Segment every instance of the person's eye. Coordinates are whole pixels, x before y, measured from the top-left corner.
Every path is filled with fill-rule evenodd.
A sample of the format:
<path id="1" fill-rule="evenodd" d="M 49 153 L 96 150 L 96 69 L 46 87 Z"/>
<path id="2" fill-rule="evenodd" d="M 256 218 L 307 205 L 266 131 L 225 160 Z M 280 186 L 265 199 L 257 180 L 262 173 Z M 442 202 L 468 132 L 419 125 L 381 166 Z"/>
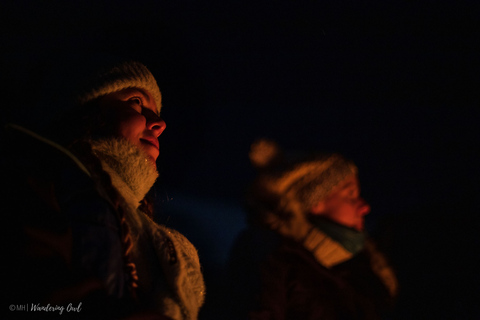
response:
<path id="1" fill-rule="evenodd" d="M 359 197 L 359 193 L 357 189 L 350 189 L 348 193 L 348 196 L 352 198 L 357 198 Z"/>
<path id="2" fill-rule="evenodd" d="M 136 111 L 140 113 L 142 112 L 143 102 L 141 98 L 139 97 L 133 97 L 129 99 L 130 104 L 132 108 L 136 110 Z"/>

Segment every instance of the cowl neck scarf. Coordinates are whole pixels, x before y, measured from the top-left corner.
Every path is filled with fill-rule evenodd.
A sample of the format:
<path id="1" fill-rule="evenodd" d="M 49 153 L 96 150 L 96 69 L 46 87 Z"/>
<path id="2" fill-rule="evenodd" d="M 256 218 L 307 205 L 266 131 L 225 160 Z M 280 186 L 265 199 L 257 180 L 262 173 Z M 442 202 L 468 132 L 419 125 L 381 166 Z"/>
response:
<path id="1" fill-rule="evenodd" d="M 92 149 L 102 163 L 103 169 L 107 171 L 111 176 L 113 185 L 118 189 L 127 202 L 136 209 L 139 205 L 141 201 L 152 187 L 158 176 L 158 173 L 155 167 L 144 153 L 137 147 L 125 139 L 119 138 L 104 139 L 91 141 Z"/>
<path id="2" fill-rule="evenodd" d="M 310 217 L 310 221 L 314 227 L 322 231 L 334 240 L 341 244 L 345 249 L 354 255 L 363 249 L 365 244 L 365 240 L 367 235 L 366 232 L 362 232 L 339 224 L 327 219 L 322 217 L 314 216 Z"/>
<path id="3" fill-rule="evenodd" d="M 204 300 L 205 288 L 198 255 L 194 246 L 181 234 L 162 225 L 159 225 L 138 209 L 139 203 L 153 185 L 158 175 L 156 169 L 145 154 L 135 146 L 124 139 L 111 138 L 111 139 L 91 141 L 92 147 L 95 154 L 101 161 L 103 169 L 111 176 L 112 184 L 124 198 L 129 208 L 126 213 L 126 219 L 131 231 L 133 243 L 132 256 L 137 268 L 139 279 L 139 286 L 146 296 L 144 303 L 151 308 L 161 312 L 172 319 L 197 319 L 197 314 Z"/>

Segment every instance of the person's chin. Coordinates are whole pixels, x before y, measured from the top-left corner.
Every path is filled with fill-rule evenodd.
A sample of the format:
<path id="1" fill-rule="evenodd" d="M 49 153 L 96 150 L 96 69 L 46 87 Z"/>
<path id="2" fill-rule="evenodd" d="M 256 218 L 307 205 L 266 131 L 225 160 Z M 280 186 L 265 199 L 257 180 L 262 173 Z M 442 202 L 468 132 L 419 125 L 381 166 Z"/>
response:
<path id="1" fill-rule="evenodd" d="M 153 145 L 147 144 L 143 144 L 142 147 L 143 151 L 147 154 L 148 158 L 155 164 L 157 159 L 159 155 L 159 150 L 155 147 Z"/>
<path id="2" fill-rule="evenodd" d="M 150 163 L 156 168 L 157 166 L 156 167 L 156 162 L 157 156 L 154 156 L 149 153 L 147 153 L 147 156 Z"/>
<path id="3" fill-rule="evenodd" d="M 356 230 L 360 232 L 364 232 L 365 231 L 365 227 L 364 222 L 359 222 L 361 223 L 357 223 L 357 225 L 355 227 Z"/>
<path id="4" fill-rule="evenodd" d="M 146 148 L 142 146 L 141 149 L 142 153 L 146 156 L 146 158 L 150 164 L 151 163 L 156 169 L 156 160 L 158 156 L 158 151 L 156 148 L 157 152 L 152 152 L 151 148 Z"/>

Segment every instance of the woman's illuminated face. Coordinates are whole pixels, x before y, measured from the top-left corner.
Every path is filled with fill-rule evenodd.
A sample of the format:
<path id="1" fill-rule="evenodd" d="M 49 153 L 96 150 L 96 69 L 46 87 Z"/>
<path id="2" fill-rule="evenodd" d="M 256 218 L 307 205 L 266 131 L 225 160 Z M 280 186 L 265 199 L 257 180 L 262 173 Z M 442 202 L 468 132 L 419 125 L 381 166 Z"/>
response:
<path id="1" fill-rule="evenodd" d="M 327 195 L 327 197 L 312 208 L 311 213 L 316 215 L 320 215 L 335 222 L 360 231 L 364 231 L 364 216 L 370 212 L 370 206 L 360 195 L 360 188 L 358 179 L 356 175 L 352 175 L 344 180 Z"/>
<path id="2" fill-rule="evenodd" d="M 101 98 L 99 102 L 101 108 L 112 127 L 115 135 L 125 138 L 132 143 L 145 152 L 154 164 L 159 154 L 159 145 L 158 138 L 166 128 L 166 124 L 157 112 L 157 107 L 151 94 L 141 89 L 135 88 L 129 88 L 123 90 L 111 93 Z"/>

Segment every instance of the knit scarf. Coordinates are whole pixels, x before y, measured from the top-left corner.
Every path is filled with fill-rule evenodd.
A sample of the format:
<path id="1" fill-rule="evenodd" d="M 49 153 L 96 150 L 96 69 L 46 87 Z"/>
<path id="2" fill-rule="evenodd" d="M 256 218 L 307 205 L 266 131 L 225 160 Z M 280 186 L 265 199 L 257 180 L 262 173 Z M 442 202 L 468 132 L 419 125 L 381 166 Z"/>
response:
<path id="1" fill-rule="evenodd" d="M 311 216 L 309 220 L 314 229 L 323 233 L 338 243 L 348 252 L 353 256 L 363 250 L 366 251 L 370 259 L 371 268 L 383 283 L 392 297 L 396 295 L 398 287 L 397 279 L 394 272 L 381 252 L 377 250 L 374 242 L 368 239 L 368 236 L 366 232 L 361 232 L 354 229 L 343 226 L 325 218 L 317 216 Z"/>
<path id="2" fill-rule="evenodd" d="M 366 233 L 358 231 L 354 229 L 343 226 L 325 218 L 317 216 L 312 216 L 309 220 L 315 228 L 319 229 L 325 233 L 334 240 L 341 244 L 345 249 L 354 255 L 363 249 L 365 242 L 366 237 Z"/>
<path id="3" fill-rule="evenodd" d="M 176 231 L 156 223 L 138 209 L 140 202 L 153 185 L 158 175 L 156 169 L 144 153 L 126 139 L 111 138 L 91 142 L 94 153 L 101 161 L 103 169 L 110 175 L 113 185 L 124 198 L 130 209 L 126 217 L 132 234 L 133 246 L 132 254 L 139 276 L 139 288 L 146 292 L 152 308 L 172 319 L 179 320 L 192 320 L 197 318 L 199 309 L 204 300 L 205 288 L 197 252 L 193 245 L 182 235 Z"/>
<path id="4" fill-rule="evenodd" d="M 122 191 L 122 195 L 129 204 L 133 204 L 135 209 L 137 209 L 141 201 L 152 187 L 159 174 L 151 161 L 144 152 L 124 138 L 110 138 L 90 141 L 94 152 L 101 161 L 103 167 L 111 176 L 113 185 Z M 129 188 L 120 187 L 125 185 Z"/>

